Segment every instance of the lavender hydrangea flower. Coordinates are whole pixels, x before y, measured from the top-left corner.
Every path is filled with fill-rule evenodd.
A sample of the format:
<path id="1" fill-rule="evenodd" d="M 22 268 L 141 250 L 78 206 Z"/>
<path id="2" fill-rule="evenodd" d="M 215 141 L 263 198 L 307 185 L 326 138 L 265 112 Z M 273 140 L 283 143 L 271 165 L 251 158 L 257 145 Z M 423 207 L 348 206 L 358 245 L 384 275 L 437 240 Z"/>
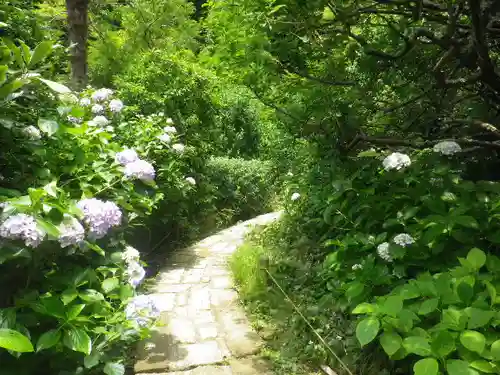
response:
<path id="1" fill-rule="evenodd" d="M 136 261 L 131 261 L 128 265 L 126 272 L 128 279 L 129 283 L 135 288 L 136 287 L 141 283 L 144 278 L 146 273 L 145 272 L 144 268 Z"/>
<path id="2" fill-rule="evenodd" d="M 114 99 L 110 101 L 109 106 L 110 111 L 115 113 L 119 112 L 123 109 L 124 105 L 122 101 L 118 99 Z"/>
<path id="3" fill-rule="evenodd" d="M 83 227 L 79 221 L 73 217 L 69 217 L 64 220 L 59 226 L 60 234 L 58 240 L 62 248 L 72 245 L 79 245 L 83 242 L 85 235 L 85 231 Z"/>
<path id="4" fill-rule="evenodd" d="M 113 93 L 113 91 L 109 89 L 105 88 L 101 88 L 101 89 L 95 91 L 92 95 L 92 100 L 96 101 L 97 102 L 101 102 L 107 100 Z"/>
<path id="5" fill-rule="evenodd" d="M 67 116 L 67 120 L 72 123 L 75 124 L 80 124 L 82 121 L 82 119 L 77 117 L 71 116 Z"/>
<path id="6" fill-rule="evenodd" d="M 140 327 L 146 327 L 159 317 L 161 312 L 154 299 L 147 295 L 138 295 L 131 300 L 127 305 L 125 309 L 125 314 L 127 319 Z"/>
<path id="7" fill-rule="evenodd" d="M 172 144 L 172 149 L 177 152 L 179 153 L 183 153 L 185 149 L 185 146 L 182 144 L 178 143 L 173 145 Z"/>
<path id="8" fill-rule="evenodd" d="M 0 226 L 0 236 L 12 240 L 23 240 L 26 246 L 37 248 L 45 236 L 45 234 L 42 230 L 38 228 L 35 218 L 29 215 L 20 213 L 7 218 Z"/>
<path id="9" fill-rule="evenodd" d="M 96 116 L 90 121 L 88 121 L 88 125 L 92 126 L 103 127 L 107 125 L 108 125 L 109 122 L 107 118 L 103 116 L 99 115 L 100 116 Z"/>
<path id="10" fill-rule="evenodd" d="M 97 114 L 102 114 L 104 111 L 104 107 L 100 104 L 94 104 L 91 109 L 92 113 Z"/>
<path id="11" fill-rule="evenodd" d="M 140 159 L 134 149 L 126 149 L 122 151 L 117 153 L 115 157 L 116 162 L 117 162 L 122 165 L 126 165 L 136 161 Z"/>
<path id="12" fill-rule="evenodd" d="M 81 98 L 79 102 L 80 106 L 87 107 L 85 106 L 89 106 L 91 105 L 91 101 L 90 98 Z"/>
<path id="13" fill-rule="evenodd" d="M 28 138 L 32 140 L 40 140 L 41 138 L 42 137 L 40 132 L 39 129 L 32 125 L 30 125 L 22 130 L 22 133 Z"/>
<path id="14" fill-rule="evenodd" d="M 150 181 L 154 180 L 155 176 L 155 171 L 153 166 L 148 162 L 140 159 L 138 160 L 127 164 L 125 167 L 124 173 L 126 177 L 139 179 L 145 181 Z"/>
<path id="15" fill-rule="evenodd" d="M 103 237 L 106 235 L 110 228 L 120 225 L 122 217 L 122 213 L 118 206 L 114 203 L 109 201 L 102 201 L 95 198 L 81 200 L 77 205 L 84 213 L 84 222 L 89 226 L 89 237 L 93 239 L 98 239 Z"/>

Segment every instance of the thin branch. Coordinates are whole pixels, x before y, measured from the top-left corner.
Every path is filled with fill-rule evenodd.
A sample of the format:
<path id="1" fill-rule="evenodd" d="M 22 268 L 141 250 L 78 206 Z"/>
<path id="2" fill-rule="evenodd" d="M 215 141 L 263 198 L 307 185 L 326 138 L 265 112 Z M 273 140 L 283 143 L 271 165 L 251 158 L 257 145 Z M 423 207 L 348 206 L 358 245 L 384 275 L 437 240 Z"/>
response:
<path id="1" fill-rule="evenodd" d="M 259 101 L 263 104 L 271 108 L 272 108 L 278 112 L 283 114 L 297 121 L 298 121 L 302 122 L 303 120 L 299 118 L 285 110 L 279 107 L 274 104 L 267 101 L 251 87 L 248 87 Z"/>
<path id="2" fill-rule="evenodd" d="M 490 134 L 494 135 L 496 138 L 500 139 L 500 130 L 492 124 L 478 120 L 472 119 L 450 119 L 452 120 L 448 120 L 442 121 L 446 124 L 458 124 L 473 125 L 486 131 Z"/>
<path id="3" fill-rule="evenodd" d="M 430 88 L 425 91 L 421 94 L 404 102 L 392 107 L 383 110 L 384 113 L 390 113 L 395 111 L 415 102 L 424 97 L 434 88 Z"/>
<path id="4" fill-rule="evenodd" d="M 356 82 L 350 81 L 331 81 L 326 79 L 314 77 L 306 73 L 297 71 L 294 69 L 288 66 L 287 65 L 284 69 L 301 77 L 330 86 L 352 86 L 356 85 Z"/>

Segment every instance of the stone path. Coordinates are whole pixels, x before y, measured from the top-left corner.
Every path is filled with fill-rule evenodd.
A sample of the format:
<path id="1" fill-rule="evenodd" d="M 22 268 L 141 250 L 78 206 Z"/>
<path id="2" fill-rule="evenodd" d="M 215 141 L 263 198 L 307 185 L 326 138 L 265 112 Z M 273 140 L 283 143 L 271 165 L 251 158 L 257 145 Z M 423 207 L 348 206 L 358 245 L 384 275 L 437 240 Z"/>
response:
<path id="1" fill-rule="evenodd" d="M 151 338 L 140 343 L 135 368 L 136 374 L 175 375 L 263 375 L 270 374 L 267 364 L 255 355 L 259 350 L 262 343 L 260 338 L 252 329 L 240 305 L 227 265 L 228 258 L 244 240 L 244 236 L 255 225 L 265 225 L 278 218 L 279 212 L 264 215 L 234 226 L 204 240 L 187 249 L 177 252 L 168 260 L 169 268 L 159 273 L 156 283 L 151 292 L 161 308 L 161 326 L 155 329 Z"/>

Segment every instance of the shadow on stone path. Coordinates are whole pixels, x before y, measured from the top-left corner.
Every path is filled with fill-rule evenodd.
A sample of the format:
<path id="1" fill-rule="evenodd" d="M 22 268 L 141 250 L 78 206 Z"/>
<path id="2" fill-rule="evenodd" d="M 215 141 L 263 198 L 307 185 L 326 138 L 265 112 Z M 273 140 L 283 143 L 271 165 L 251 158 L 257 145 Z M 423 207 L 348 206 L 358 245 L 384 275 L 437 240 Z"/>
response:
<path id="1" fill-rule="evenodd" d="M 227 229 L 207 238 L 184 250 L 174 253 L 168 261 L 169 267 L 159 273 L 151 293 L 162 310 L 161 320 L 162 326 L 156 328 L 151 337 L 140 344 L 135 369 L 136 374 L 207 375 L 239 375 L 270 374 L 267 364 L 256 355 L 262 344 L 260 337 L 253 331 L 238 300 L 227 265 L 228 258 L 243 242 L 245 236 L 254 225 L 265 225 L 279 218 L 279 212 L 260 216 Z"/>

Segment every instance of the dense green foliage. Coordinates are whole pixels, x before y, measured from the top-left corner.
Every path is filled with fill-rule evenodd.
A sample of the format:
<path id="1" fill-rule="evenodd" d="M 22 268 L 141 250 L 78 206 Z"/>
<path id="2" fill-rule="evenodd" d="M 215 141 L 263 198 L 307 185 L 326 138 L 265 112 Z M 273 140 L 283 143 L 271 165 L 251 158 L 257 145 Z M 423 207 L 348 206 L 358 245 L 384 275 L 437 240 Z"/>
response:
<path id="1" fill-rule="evenodd" d="M 161 0 L 91 1 L 88 58 L 90 87 L 75 93 L 62 84 L 69 81 L 70 29 L 67 25 L 63 0 L 38 2 L 11 1 L 0 6 L 0 140 L 2 147 L 0 202 L 4 205 L 0 227 L 2 279 L 10 288 L 1 293 L 0 347 L 11 350 L 0 352 L 4 373 L 33 373 L 41 365 L 57 373 L 123 373 L 125 346 L 148 334 L 149 323 L 134 327 L 138 320 L 129 316 L 145 273 L 128 244 L 136 246 L 146 260 L 160 262 L 168 251 L 215 229 L 275 208 L 278 203 L 286 209 L 282 221 L 258 234 L 234 257 L 233 268 L 244 298 L 263 324 L 272 328 L 267 352 L 286 374 L 303 371 L 300 362 L 331 365 L 340 373 L 373 374 L 402 373 L 455 375 L 499 372 L 497 291 L 498 285 L 498 171 L 500 80 L 498 72 L 499 2 L 490 0 L 410 1 L 245 0 L 211 1 Z M 85 238 L 63 247 L 69 227 L 83 221 Z M 111 203 L 97 215 L 80 201 L 92 197 Z M 275 280 L 297 304 L 316 332 L 311 329 L 278 289 Z M 92 234 L 103 223 L 114 228 Z"/>

